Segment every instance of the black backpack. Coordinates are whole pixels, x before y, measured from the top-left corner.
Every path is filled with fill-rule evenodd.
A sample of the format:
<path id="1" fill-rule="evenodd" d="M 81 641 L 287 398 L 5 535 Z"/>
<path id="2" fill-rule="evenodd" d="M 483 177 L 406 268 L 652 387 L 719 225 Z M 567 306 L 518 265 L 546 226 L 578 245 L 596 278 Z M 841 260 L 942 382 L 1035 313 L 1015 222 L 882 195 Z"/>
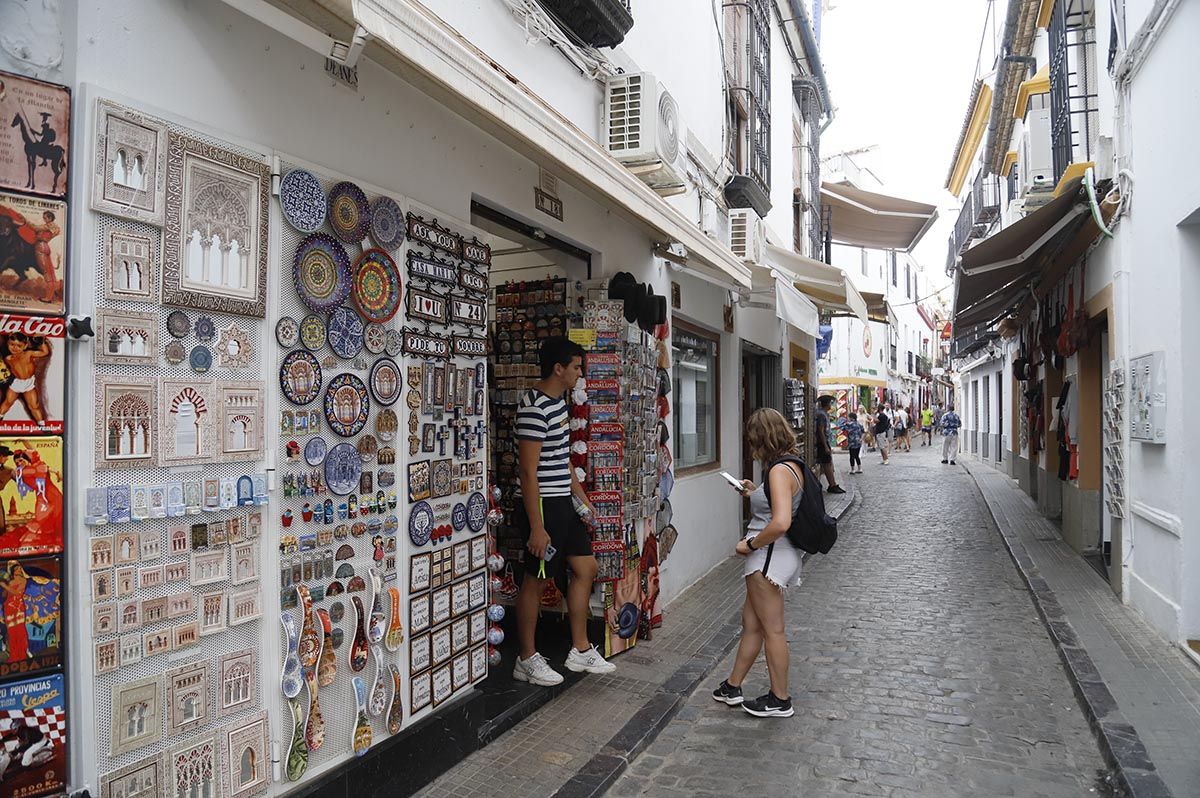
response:
<path id="1" fill-rule="evenodd" d="M 791 524 L 787 532 L 787 536 L 792 545 L 810 554 L 829 552 L 837 541 L 837 520 L 826 513 L 821 485 L 809 467 L 799 458 L 793 455 L 787 455 L 772 463 L 768 471 L 776 465 L 787 462 L 796 463 L 803 481 L 803 490 L 798 510 L 793 516 Z"/>

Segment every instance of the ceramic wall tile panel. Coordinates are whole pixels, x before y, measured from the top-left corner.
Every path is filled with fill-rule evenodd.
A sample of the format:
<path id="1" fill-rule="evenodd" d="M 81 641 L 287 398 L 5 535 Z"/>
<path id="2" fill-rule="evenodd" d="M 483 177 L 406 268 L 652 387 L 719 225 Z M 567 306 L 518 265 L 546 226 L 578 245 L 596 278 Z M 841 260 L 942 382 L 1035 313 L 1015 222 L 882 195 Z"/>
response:
<path id="1" fill-rule="evenodd" d="M 115 757 L 157 742 L 162 738 L 163 722 L 163 687 L 161 675 L 115 684 L 112 692 L 111 737 L 111 755 Z"/>
<path id="2" fill-rule="evenodd" d="M 149 236 L 123 229 L 114 229 L 109 233 L 105 243 L 105 268 L 104 283 L 105 297 L 111 300 L 156 303 L 158 299 L 159 264 L 158 259 L 158 240 Z"/>
<path id="3" fill-rule="evenodd" d="M 155 381 L 143 378 L 98 376 L 96 382 L 97 406 L 96 454 L 95 467 L 100 468 L 130 468 L 154 464 L 157 454 L 157 394 Z"/>
<path id="4" fill-rule="evenodd" d="M 221 454 L 218 448 L 218 426 L 222 407 L 214 402 L 213 384 L 200 381 L 162 379 L 158 387 L 159 432 L 158 465 L 166 467 L 211 462 L 220 458 Z"/>
<path id="5" fill-rule="evenodd" d="M 224 382 L 217 385 L 219 405 L 222 415 L 219 433 L 221 458 L 226 461 L 255 460 L 263 457 L 263 424 L 264 382 Z"/>
<path id="6" fill-rule="evenodd" d="M 97 102 L 97 120 L 95 150 L 96 156 L 93 178 L 91 205 L 94 210 L 159 226 L 163 224 L 166 177 L 167 127 L 165 123 L 134 110 L 100 98 Z"/>
<path id="7" fill-rule="evenodd" d="M 101 308 L 96 311 L 95 322 L 94 361 L 99 364 L 130 365 L 155 365 L 158 361 L 158 320 L 156 314 L 130 311 L 118 311 Z"/>

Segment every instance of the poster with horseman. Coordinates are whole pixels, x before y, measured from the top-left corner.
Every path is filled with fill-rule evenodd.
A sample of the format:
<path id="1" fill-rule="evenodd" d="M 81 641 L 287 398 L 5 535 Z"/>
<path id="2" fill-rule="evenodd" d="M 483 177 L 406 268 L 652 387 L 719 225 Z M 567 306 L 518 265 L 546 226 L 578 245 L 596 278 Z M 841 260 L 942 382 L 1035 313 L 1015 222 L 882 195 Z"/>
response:
<path id="1" fill-rule="evenodd" d="M 64 430 L 65 378 L 65 321 L 61 318 L 18 315 L 0 312 L 0 435 L 51 434 L 60 435 Z"/>
<path id="2" fill-rule="evenodd" d="M 0 155 L 0 188 L 61 198 L 66 196 L 69 158 L 70 114 L 70 90 L 66 87 L 6 72 L 0 72 Z"/>
<path id="3" fill-rule="evenodd" d="M 67 206 L 65 202 L 19 195 L 0 191 L 0 310 L 62 315 L 64 311 L 64 290 L 63 277 L 65 265 L 64 226 L 66 222 Z"/>
<path id="4" fill-rule="evenodd" d="M 0 559 L 61 552 L 63 548 L 63 468 L 62 439 L 57 437 L 36 437 L 26 438 L 0 437 Z"/>

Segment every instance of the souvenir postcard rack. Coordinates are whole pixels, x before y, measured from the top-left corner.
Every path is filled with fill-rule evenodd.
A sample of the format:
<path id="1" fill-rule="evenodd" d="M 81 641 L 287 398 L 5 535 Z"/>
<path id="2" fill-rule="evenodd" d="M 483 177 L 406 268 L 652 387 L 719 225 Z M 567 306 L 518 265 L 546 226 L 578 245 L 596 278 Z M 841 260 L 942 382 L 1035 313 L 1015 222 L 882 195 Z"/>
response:
<path id="1" fill-rule="evenodd" d="M 810 437 L 808 433 L 808 393 L 804 381 L 794 378 L 785 378 L 783 396 L 784 414 L 796 433 L 799 449 L 805 458 L 806 462 L 811 462 L 808 455 L 808 445 Z"/>

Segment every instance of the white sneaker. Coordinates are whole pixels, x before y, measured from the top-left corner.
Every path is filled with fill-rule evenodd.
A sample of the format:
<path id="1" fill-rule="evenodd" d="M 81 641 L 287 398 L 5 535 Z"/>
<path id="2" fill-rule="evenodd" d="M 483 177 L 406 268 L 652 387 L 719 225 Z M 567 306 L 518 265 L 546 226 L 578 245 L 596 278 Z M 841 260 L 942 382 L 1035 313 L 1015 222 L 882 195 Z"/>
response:
<path id="1" fill-rule="evenodd" d="M 529 658 L 524 660 L 517 656 L 513 673 L 514 680 L 521 681 L 540 686 L 555 686 L 563 683 L 563 676 L 550 667 L 545 657 L 536 652 Z"/>
<path id="2" fill-rule="evenodd" d="M 604 659 L 594 645 L 585 652 L 580 652 L 572 647 L 566 659 L 566 667 L 575 672 L 588 672 L 598 674 L 613 673 L 616 669 L 615 664 Z"/>

